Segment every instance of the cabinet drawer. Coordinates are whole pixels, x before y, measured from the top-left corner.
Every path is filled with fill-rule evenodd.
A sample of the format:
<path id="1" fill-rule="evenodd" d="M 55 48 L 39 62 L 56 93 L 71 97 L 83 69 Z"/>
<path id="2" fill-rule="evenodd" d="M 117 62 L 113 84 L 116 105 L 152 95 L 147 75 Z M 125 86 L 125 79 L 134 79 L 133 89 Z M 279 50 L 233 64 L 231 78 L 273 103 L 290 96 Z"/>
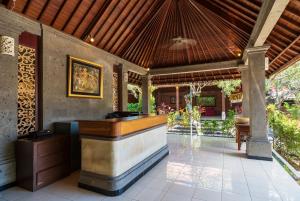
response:
<path id="1" fill-rule="evenodd" d="M 37 188 L 39 188 L 47 185 L 63 177 L 64 176 L 66 176 L 66 174 L 68 171 L 68 166 L 64 164 L 64 165 L 57 166 L 40 172 L 37 175 Z"/>
<path id="2" fill-rule="evenodd" d="M 37 151 L 38 157 L 42 157 L 50 154 L 59 152 L 64 149 L 64 148 L 66 145 L 66 138 L 62 138 L 58 140 L 53 140 L 44 142 L 37 145 Z"/>
<path id="3" fill-rule="evenodd" d="M 39 171 L 44 170 L 57 165 L 63 163 L 65 158 L 65 154 L 61 152 L 59 152 L 54 154 L 53 154 L 42 157 L 39 157 L 37 161 L 37 171 Z"/>

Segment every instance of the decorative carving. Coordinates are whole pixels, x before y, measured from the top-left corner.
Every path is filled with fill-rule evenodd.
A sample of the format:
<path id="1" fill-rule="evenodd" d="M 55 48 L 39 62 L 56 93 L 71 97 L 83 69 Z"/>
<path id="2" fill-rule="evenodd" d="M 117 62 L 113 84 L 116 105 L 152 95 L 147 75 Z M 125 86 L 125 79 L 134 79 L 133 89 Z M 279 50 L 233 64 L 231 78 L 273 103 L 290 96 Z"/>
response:
<path id="1" fill-rule="evenodd" d="M 23 136 L 28 134 L 31 132 L 36 130 L 36 87 L 35 72 L 36 58 L 35 49 L 19 45 L 18 52 L 18 121 L 17 130 L 18 136 Z"/>
<path id="2" fill-rule="evenodd" d="M 118 111 L 119 100 L 118 99 L 118 73 L 115 73 L 114 71 L 113 76 L 113 83 L 112 81 L 113 89 L 113 111 Z"/>
<path id="3" fill-rule="evenodd" d="M 0 36 L 0 52 L 1 54 L 5 54 L 13 56 L 15 56 L 14 47 L 14 38 L 6 36 Z"/>

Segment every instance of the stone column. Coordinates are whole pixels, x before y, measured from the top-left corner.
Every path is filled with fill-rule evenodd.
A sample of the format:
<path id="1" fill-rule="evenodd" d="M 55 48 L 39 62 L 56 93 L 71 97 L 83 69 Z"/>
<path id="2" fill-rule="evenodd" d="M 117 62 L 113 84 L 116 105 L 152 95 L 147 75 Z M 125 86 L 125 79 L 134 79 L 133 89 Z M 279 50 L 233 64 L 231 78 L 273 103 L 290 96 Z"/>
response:
<path id="1" fill-rule="evenodd" d="M 176 110 L 179 111 L 179 86 L 176 86 Z"/>
<path id="2" fill-rule="evenodd" d="M 263 46 L 261 47 L 249 48 L 246 50 L 249 64 L 248 70 L 249 82 L 249 92 L 250 130 L 250 137 L 247 142 L 247 150 L 246 150 L 248 158 L 258 159 L 265 160 L 272 160 L 271 143 L 268 141 L 266 127 L 266 112 L 265 89 L 265 69 L 268 64 L 265 59 L 265 54 L 269 47 L 270 46 Z"/>
<path id="3" fill-rule="evenodd" d="M 249 117 L 249 74 L 248 69 L 242 69 L 241 72 L 242 89 L 243 93 L 242 106 L 242 115 L 246 117 Z"/>
<path id="4" fill-rule="evenodd" d="M 222 89 L 221 93 L 222 101 L 222 115 L 221 113 L 222 117 L 221 115 L 223 121 L 224 120 L 226 119 L 225 104 L 225 95 Z"/>
<path id="5" fill-rule="evenodd" d="M 126 67 L 121 64 L 120 63 L 118 67 L 119 69 L 118 73 L 119 75 L 119 91 L 118 95 L 119 99 L 119 111 L 127 111 L 128 103 L 128 87 L 127 89 L 128 81 L 128 71 L 127 67 Z"/>
<path id="6" fill-rule="evenodd" d="M 151 112 L 151 106 L 150 102 L 151 92 L 151 79 L 150 75 L 145 75 L 143 76 L 142 77 L 142 110 L 143 114 L 150 114 Z"/>

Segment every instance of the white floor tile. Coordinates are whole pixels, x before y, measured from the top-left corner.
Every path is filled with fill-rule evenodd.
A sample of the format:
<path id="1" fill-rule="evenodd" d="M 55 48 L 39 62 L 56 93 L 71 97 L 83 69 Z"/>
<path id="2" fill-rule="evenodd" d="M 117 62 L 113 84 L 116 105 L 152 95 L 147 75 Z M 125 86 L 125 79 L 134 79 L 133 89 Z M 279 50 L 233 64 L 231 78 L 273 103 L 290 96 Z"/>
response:
<path id="1" fill-rule="evenodd" d="M 208 189 L 205 189 L 197 188 L 194 193 L 193 198 L 204 201 L 221 201 L 221 192 Z"/>
<path id="2" fill-rule="evenodd" d="M 251 200 L 250 196 L 243 195 L 237 194 L 226 192 L 222 192 L 222 201 L 251 201 Z"/>
<path id="3" fill-rule="evenodd" d="M 79 172 L 74 173 L 68 177 L 33 193 L 18 187 L 11 188 L 0 193 L 0 201 L 155 201 L 220 201 L 300 201 L 300 187 L 276 161 L 270 162 L 246 159 L 245 154 L 245 145 L 243 144 L 241 152 L 236 150 L 236 144 L 233 139 L 227 138 L 218 138 L 194 136 L 191 144 L 190 136 L 168 135 L 168 142 L 170 155 L 163 160 L 120 196 L 110 197 L 82 189 L 77 187 L 79 176 Z"/>

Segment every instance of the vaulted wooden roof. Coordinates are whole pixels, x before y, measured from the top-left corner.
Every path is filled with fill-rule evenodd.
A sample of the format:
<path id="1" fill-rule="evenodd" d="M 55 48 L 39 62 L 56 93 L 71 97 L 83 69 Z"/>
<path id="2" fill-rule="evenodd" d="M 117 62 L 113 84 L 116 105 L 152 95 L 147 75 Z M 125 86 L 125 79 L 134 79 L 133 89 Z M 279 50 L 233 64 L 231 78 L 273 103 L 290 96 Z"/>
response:
<path id="1" fill-rule="evenodd" d="M 212 0 L 105 0 L 17 0 L 14 11 L 21 13 L 31 18 L 42 22 L 64 32 L 87 41 L 89 35 L 95 38 L 94 45 L 109 52 L 146 68 L 152 68 L 166 66 L 176 66 L 180 65 L 212 62 L 229 60 L 237 58 L 246 46 L 260 8 L 261 0 L 228 0 L 224 1 Z M 172 49 L 172 45 L 179 42 L 173 38 L 191 39 L 196 41 L 195 45 L 186 48 Z M 7 8 L 11 7 L 12 1 L 8 1 Z"/>
<path id="2" fill-rule="evenodd" d="M 240 58 L 248 42 L 262 4 L 262 0 L 17 0 L 14 11 L 47 25 L 88 42 L 91 36 L 95 39 L 94 45 L 111 53 L 146 68 L 157 68 L 225 61 Z M 266 74 L 270 75 L 299 58 L 300 10 L 300 0 L 290 0 L 289 4 L 273 30 L 267 39 L 267 43 L 272 44 L 267 54 L 270 59 L 270 68 Z M 236 70 L 230 71 L 218 71 L 153 77 L 153 82 L 164 82 L 162 78 L 175 81 L 184 77 L 184 80 L 195 79 L 217 79 L 238 78 L 239 74 Z M 13 0 L 3 0 L 2 3 L 8 8 L 12 8 Z M 207 78 L 200 77 L 207 76 Z"/>

